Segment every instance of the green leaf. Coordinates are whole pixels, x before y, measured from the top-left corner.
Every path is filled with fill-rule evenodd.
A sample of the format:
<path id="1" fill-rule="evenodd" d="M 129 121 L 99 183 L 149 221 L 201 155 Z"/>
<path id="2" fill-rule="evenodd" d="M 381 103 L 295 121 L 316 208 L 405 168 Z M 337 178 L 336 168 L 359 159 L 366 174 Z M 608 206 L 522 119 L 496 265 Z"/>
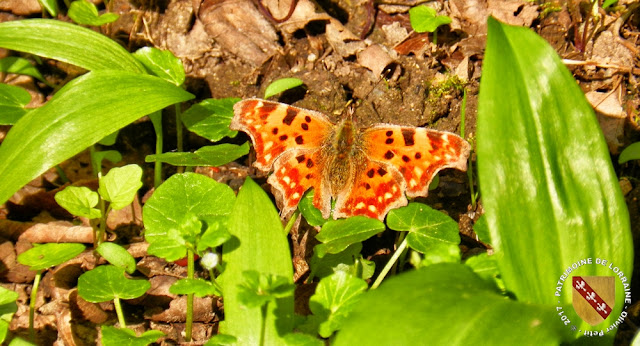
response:
<path id="1" fill-rule="evenodd" d="M 433 248 L 445 244 L 459 244 L 460 240 L 458 225 L 455 221 L 445 214 L 420 203 L 411 203 L 408 205 L 398 209 L 391 210 L 387 218 L 387 224 L 389 228 L 398 231 L 408 231 L 407 239 L 407 243 L 410 248 L 422 253 L 427 253 Z"/>
<path id="2" fill-rule="evenodd" d="M 605 9 L 606 9 L 612 5 L 618 2 L 618 0 L 605 0 L 602 5 L 602 8 Z"/>
<path id="3" fill-rule="evenodd" d="M 504 290 L 504 285 L 502 281 L 499 277 L 500 273 L 498 267 L 495 257 L 490 256 L 486 253 L 482 253 L 480 254 L 469 258 L 463 263 L 473 269 L 474 272 L 480 277 L 484 279 L 484 280 L 493 284 L 501 290 Z"/>
<path id="4" fill-rule="evenodd" d="M 473 229 L 477 236 L 480 241 L 486 244 L 491 244 L 491 235 L 489 230 L 489 226 L 488 226 L 486 214 L 482 214 L 478 219 L 473 226 Z"/>
<path id="5" fill-rule="evenodd" d="M 278 298 L 285 298 L 294 294 L 295 287 L 289 278 L 271 274 L 262 274 L 254 270 L 244 271 L 245 282 L 238 287 L 238 298 L 240 303 L 245 306 L 251 308 L 260 307 L 269 302 L 274 301 Z"/>
<path id="6" fill-rule="evenodd" d="M 205 346 L 209 346 L 228 345 L 236 345 L 237 343 L 237 338 L 231 335 L 221 334 L 217 334 L 208 340 L 205 344 Z"/>
<path id="7" fill-rule="evenodd" d="M 100 144 L 104 146 L 111 146 L 115 144 L 119 133 L 119 131 L 116 131 L 106 136 L 98 142 Z M 119 160 L 115 161 L 111 160 L 114 163 L 121 160 Z"/>
<path id="8" fill-rule="evenodd" d="M 323 278 L 334 273 L 339 266 L 354 266 L 362 248 L 362 243 L 358 242 L 351 245 L 341 252 L 334 254 L 326 254 L 322 257 L 318 257 L 318 253 L 314 252 L 309 264 L 311 271 L 308 281 L 312 280 L 315 277 Z"/>
<path id="9" fill-rule="evenodd" d="M 28 53 L 61 61 L 90 70 L 120 70 L 141 73 L 145 72 L 144 67 L 127 51 L 116 42 L 92 30 L 58 20 L 40 19 L 10 21 L 0 23 L 0 47 Z M 102 95 L 99 93 L 88 93 L 84 95 Z M 130 97 L 136 93 L 129 93 Z M 111 86 L 108 82 L 106 86 Z"/>
<path id="10" fill-rule="evenodd" d="M 31 98 L 30 94 L 25 90 L 19 87 L 5 84 L 0 84 L 0 125 L 11 125 L 16 123 L 20 118 L 26 114 L 29 110 L 23 107 L 30 102 Z"/>
<path id="11" fill-rule="evenodd" d="M 107 150 L 105 151 L 96 151 L 92 153 L 92 163 L 94 172 L 102 172 L 102 163 L 105 158 L 114 164 L 122 161 L 122 155 L 118 151 L 114 150 Z"/>
<path id="12" fill-rule="evenodd" d="M 9 344 L 9 346 L 35 346 L 35 344 L 33 344 L 19 337 L 14 337 Z"/>
<path id="13" fill-rule="evenodd" d="M 308 334 L 296 333 L 291 333 L 284 336 L 284 341 L 286 346 L 321 346 L 325 345 L 323 341 L 315 337 Z"/>
<path id="14" fill-rule="evenodd" d="M 233 206 L 235 196 L 230 187 L 205 176 L 193 173 L 186 173 L 172 175 L 154 192 L 143 208 L 143 221 L 146 227 L 145 238 L 150 243 L 149 252 L 169 260 L 176 260 L 182 257 L 174 257 L 186 252 L 185 242 L 190 242 L 194 246 L 202 232 L 202 225 L 194 225 L 193 218 L 199 223 L 203 221 L 208 225 L 213 225 L 220 222 L 221 218 L 229 214 Z"/>
<path id="15" fill-rule="evenodd" d="M 640 142 L 635 142 L 626 147 L 620 154 L 618 161 L 619 164 L 622 164 L 632 160 L 640 160 Z"/>
<path id="16" fill-rule="evenodd" d="M 0 59 L 0 71 L 17 74 L 30 76 L 35 78 L 41 81 L 46 83 L 46 81 L 39 71 L 29 60 L 19 57 L 10 56 Z"/>
<path id="17" fill-rule="evenodd" d="M 57 17 L 58 13 L 58 9 L 57 0 L 38 0 L 38 1 L 51 17 Z"/>
<path id="18" fill-rule="evenodd" d="M 260 308 L 250 308 L 242 307 L 239 300 L 239 285 L 245 283 L 244 271 L 253 271 L 287 278 L 288 283 L 292 284 L 293 271 L 288 241 L 278 214 L 273 204 L 262 188 L 248 178 L 239 192 L 228 223 L 229 230 L 234 238 L 223 245 L 223 257 L 227 265 L 224 272 L 219 278 L 224 293 L 225 305 L 225 324 L 220 332 L 236 336 L 240 345 L 257 345 L 261 339 L 262 313 Z M 283 344 L 282 336 L 293 331 L 293 296 L 276 299 L 275 304 L 269 304 L 265 323 L 263 340 L 265 345 Z"/>
<path id="19" fill-rule="evenodd" d="M 424 253 L 424 257 L 419 265 L 426 266 L 438 263 L 460 263 L 461 256 L 460 249 L 458 244 L 448 243 L 437 243 L 433 246 L 429 247 L 429 251 Z"/>
<path id="20" fill-rule="evenodd" d="M 328 221 L 322 217 L 322 212 L 313 205 L 314 190 L 312 189 L 305 193 L 303 197 L 298 204 L 298 208 L 305 219 L 309 225 L 314 226 L 321 226 Z"/>
<path id="21" fill-rule="evenodd" d="M 211 222 L 211 219 L 207 225 L 207 229 L 202 236 L 199 241 L 197 251 L 203 251 L 209 248 L 215 248 L 223 244 L 231 239 L 231 235 L 226 228 L 223 228 L 222 222 Z M 223 226 L 226 227 L 226 225 Z"/>
<path id="22" fill-rule="evenodd" d="M 118 328 L 111 326 L 101 325 L 102 341 L 103 346 L 145 346 L 155 342 L 162 337 L 166 335 L 162 332 L 157 330 L 147 330 L 138 337 L 133 330 L 126 328 Z"/>
<path id="23" fill-rule="evenodd" d="M 132 164 L 124 166 L 112 168 L 109 173 L 99 179 L 99 187 L 98 191 L 104 200 L 109 201 L 112 209 L 117 210 L 121 209 L 132 203 L 138 191 L 142 185 L 141 179 L 142 177 L 142 170 L 139 165 Z"/>
<path id="24" fill-rule="evenodd" d="M 17 310 L 17 306 L 16 301 L 19 296 L 17 292 L 12 291 L 0 286 L 0 344 L 4 341 L 7 335 L 9 329 L 9 325 L 14 315 Z"/>
<path id="25" fill-rule="evenodd" d="M 420 33 L 425 32 L 434 32 L 438 27 L 442 25 L 451 23 L 452 19 L 447 16 L 436 16 L 436 10 L 430 7 L 422 5 L 413 7 L 409 10 L 410 20 L 411 26 L 415 31 Z"/>
<path id="26" fill-rule="evenodd" d="M 172 52 L 168 50 L 162 50 L 151 47 L 143 47 L 135 52 L 133 55 L 138 60 L 145 66 L 150 73 L 180 87 L 185 81 L 185 76 L 184 67 L 181 60 L 174 56 Z"/>
<path id="27" fill-rule="evenodd" d="M 226 143 L 213 146 L 206 146 L 199 149 L 193 153 L 185 152 L 170 152 L 159 154 L 146 156 L 145 162 L 154 162 L 158 161 L 176 166 L 220 166 L 233 161 L 249 153 L 249 146 L 247 142 L 240 146 Z"/>
<path id="28" fill-rule="evenodd" d="M 512 301 L 497 293 L 492 286 L 486 283 L 465 266 L 460 264 L 437 264 L 389 278 L 377 289 L 365 293 L 337 334 L 333 345 L 405 345 L 424 344 L 427 336 L 429 345 L 477 345 L 497 342 L 506 345 L 521 344 L 525 339 L 527 344 L 537 345 L 548 344 L 560 344 L 568 330 L 557 318 L 554 307 L 528 304 Z"/>
<path id="29" fill-rule="evenodd" d="M 264 98 L 267 99 L 275 95 L 285 91 L 291 89 L 295 88 L 301 85 L 303 85 L 303 81 L 297 78 L 281 78 L 270 83 L 265 90 L 265 94 Z"/>
<path id="30" fill-rule="evenodd" d="M 69 186 L 64 189 L 56 193 L 54 197 L 57 203 L 66 210 L 73 215 L 83 217 L 90 219 L 96 219 L 101 217 L 101 213 L 99 209 L 95 208 L 99 201 L 98 193 L 95 192 L 86 187 Z"/>
<path id="31" fill-rule="evenodd" d="M 94 4 L 86 0 L 78 0 L 71 3 L 68 10 L 68 15 L 75 23 L 83 25 L 99 26 L 116 21 L 119 17 L 119 15 L 112 13 L 106 13 L 102 15 L 99 15 L 97 8 Z"/>
<path id="32" fill-rule="evenodd" d="M 199 103 L 192 106 L 182 114 L 182 121 L 189 131 L 191 131 L 215 143 L 225 137 L 233 138 L 237 135 L 237 131 L 233 131 L 229 129 L 230 122 L 234 114 L 233 109 L 233 105 L 241 99 L 238 98 L 225 98 L 221 99 L 207 99 Z"/>
<path id="33" fill-rule="evenodd" d="M 136 263 L 134 258 L 126 249 L 119 245 L 114 243 L 108 242 L 103 242 L 97 247 L 96 251 L 110 263 L 120 268 L 124 268 L 127 273 L 132 274 L 136 269 Z"/>
<path id="34" fill-rule="evenodd" d="M 363 280 L 353 276 L 343 271 L 338 271 L 330 276 L 323 278 L 317 285 L 315 293 L 310 299 L 309 306 L 313 314 L 321 321 L 318 332 L 322 337 L 327 338 L 331 336 L 335 331 L 339 329 L 349 316 L 349 314 L 357 304 L 361 295 L 367 288 L 367 283 Z"/>
<path id="35" fill-rule="evenodd" d="M 199 297 L 212 296 L 217 296 L 219 297 L 223 295 L 216 286 L 210 282 L 202 279 L 181 279 L 172 284 L 169 289 L 169 293 L 181 295 L 194 294 Z"/>
<path id="36" fill-rule="evenodd" d="M 17 190 L 53 166 L 75 155 L 108 135 L 145 115 L 169 105 L 186 100 L 194 96 L 179 88 L 163 81 L 156 77 L 117 71 L 97 71 L 88 73 L 74 80 L 61 89 L 47 104 L 30 112 L 19 120 L 9 132 L 0 147 L 0 182 L 0 203 L 4 202 Z M 13 22 L 0 23 L 0 28 L 4 24 Z"/>
<path id="37" fill-rule="evenodd" d="M 35 271 L 43 270 L 63 263 L 75 257 L 82 252 L 85 248 L 84 244 L 74 243 L 48 243 L 46 244 L 38 245 L 24 252 L 17 257 L 19 263 L 31 267 L 28 269 Z"/>
<path id="38" fill-rule="evenodd" d="M 496 258 L 505 287 L 524 303 L 571 305 L 571 285 L 560 285 L 561 298 L 548 293 L 556 287 L 560 277 L 573 263 L 589 258 L 605 259 L 619 268 L 620 272 L 630 276 L 633 270 L 633 253 L 628 212 L 612 167 L 608 150 L 594 113 L 579 87 L 554 50 L 546 41 L 527 28 L 504 25 L 490 17 L 488 27 L 488 36 L 479 98 L 477 127 L 477 157 L 480 188 Z M 596 264 L 579 267 L 572 275 L 598 276 L 614 275 L 612 269 Z M 624 307 L 624 294 L 618 294 L 612 316 L 618 316 Z M 602 324 L 595 327 L 582 323 L 576 327 L 584 331 L 605 328 Z M 572 309 L 565 309 L 571 321 L 581 321 Z M 621 280 L 616 280 L 616 292 L 625 292 Z"/>
<path id="39" fill-rule="evenodd" d="M 112 300 L 116 298 L 123 299 L 133 299 L 142 296 L 151 286 L 148 281 L 140 279 L 127 279 L 124 274 L 124 268 L 117 267 L 112 265 L 102 265 L 84 273 L 78 279 L 78 294 L 84 299 L 90 302 L 98 303 Z"/>
<path id="40" fill-rule="evenodd" d="M 323 257 L 326 253 L 335 254 L 344 250 L 349 246 L 356 243 L 364 241 L 372 236 L 385 230 L 385 226 L 381 221 L 361 216 L 357 216 L 346 219 L 336 220 L 331 220 L 325 223 L 321 230 L 315 238 L 323 244 L 318 244 L 313 252 L 317 252 L 319 257 Z"/>

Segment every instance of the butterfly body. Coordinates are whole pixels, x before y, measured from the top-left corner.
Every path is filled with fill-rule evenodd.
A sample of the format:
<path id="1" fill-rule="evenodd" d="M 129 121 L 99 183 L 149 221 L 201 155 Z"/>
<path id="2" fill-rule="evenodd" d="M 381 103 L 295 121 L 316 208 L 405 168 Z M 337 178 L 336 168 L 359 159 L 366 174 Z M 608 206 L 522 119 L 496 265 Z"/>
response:
<path id="1" fill-rule="evenodd" d="M 454 134 L 422 128 L 384 124 L 380 124 L 364 129 L 357 128 L 350 115 L 335 125 L 324 114 L 279 103 L 257 99 L 239 101 L 234 107 L 234 114 L 230 128 L 248 133 L 253 142 L 257 158 L 254 165 L 264 171 L 275 170 L 267 180 L 274 188 L 277 199 L 282 202 L 282 214 L 286 216 L 294 211 L 303 194 L 310 188 L 314 189 L 313 205 L 327 218 L 332 214 L 334 218 L 362 215 L 383 220 L 388 210 L 407 205 L 407 197 L 426 196 L 430 182 L 439 170 L 449 167 L 465 170 L 469 149 L 468 143 Z M 332 199 L 336 202 L 332 211 L 331 204 Z"/>

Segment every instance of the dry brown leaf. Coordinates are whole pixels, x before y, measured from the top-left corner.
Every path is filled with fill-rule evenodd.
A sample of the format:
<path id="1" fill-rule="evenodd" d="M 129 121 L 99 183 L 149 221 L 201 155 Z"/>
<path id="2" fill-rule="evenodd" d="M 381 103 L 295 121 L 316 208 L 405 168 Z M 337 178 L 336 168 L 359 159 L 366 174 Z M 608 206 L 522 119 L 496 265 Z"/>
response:
<path id="1" fill-rule="evenodd" d="M 447 3 L 449 6 L 449 15 L 452 19 L 451 28 L 462 30 L 470 36 L 479 35 L 486 35 L 487 31 L 487 19 L 491 15 L 500 21 L 508 24 L 529 27 L 538 15 L 538 5 L 531 3 L 508 0 L 452 0 Z"/>
<path id="2" fill-rule="evenodd" d="M 621 90 L 620 87 L 610 92 L 604 92 L 594 91 L 588 92 L 585 96 L 596 112 L 599 122 L 604 134 L 605 139 L 611 153 L 617 154 L 620 148 L 623 144 L 621 140 L 624 134 L 624 126 L 627 116 L 621 103 Z"/>
<path id="3" fill-rule="evenodd" d="M 318 12 L 317 6 L 309 0 L 298 0 L 295 9 L 290 18 L 283 22 L 278 24 L 278 28 L 285 33 L 290 35 L 296 31 L 304 28 L 310 21 L 327 20 L 332 19 L 329 15 L 323 12 Z M 289 10 L 289 2 L 283 2 L 280 0 L 265 0 L 266 6 L 270 9 L 278 7 L 280 3 L 286 4 L 279 8 L 277 15 L 272 9 L 273 18 L 284 18 Z"/>
<path id="4" fill-rule="evenodd" d="M 357 62 L 362 66 L 370 70 L 377 76 L 381 76 L 384 70 L 389 66 L 395 62 L 394 56 L 393 58 L 390 53 L 385 50 L 383 46 L 377 44 L 373 44 L 365 49 L 358 53 L 357 58 Z"/>
<path id="5" fill-rule="evenodd" d="M 42 9 L 38 0 L 2 0 L 0 3 L 0 11 L 7 11 L 20 16 L 26 16 L 34 14 L 41 13 Z"/>
<path id="6" fill-rule="evenodd" d="M 34 243 L 93 243 L 93 229 L 88 226 L 77 226 L 67 221 L 54 221 L 46 223 L 23 223 L 29 226 L 22 233 L 18 239 Z M 8 221 L 6 220 L 0 220 L 1 221 Z"/>
<path id="7" fill-rule="evenodd" d="M 205 0 L 200 8 L 199 19 L 204 24 L 206 32 L 224 48 L 246 62 L 254 66 L 260 66 L 279 51 L 278 37 L 274 28 L 256 8 L 250 0 L 221 1 L 213 0 Z"/>

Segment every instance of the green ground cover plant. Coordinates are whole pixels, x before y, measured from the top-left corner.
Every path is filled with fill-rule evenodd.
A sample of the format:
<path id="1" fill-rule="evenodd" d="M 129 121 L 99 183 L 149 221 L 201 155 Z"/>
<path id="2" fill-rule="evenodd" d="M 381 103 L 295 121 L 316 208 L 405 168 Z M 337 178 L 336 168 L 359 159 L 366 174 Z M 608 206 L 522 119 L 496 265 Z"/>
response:
<path id="1" fill-rule="evenodd" d="M 228 129 L 236 98 L 202 101 L 182 113 L 178 104 L 194 97 L 182 89 L 185 71 L 171 53 L 143 48 L 133 55 L 103 36 L 77 26 L 47 19 L 0 23 L 0 47 L 26 52 L 74 64 L 90 71 L 61 87 L 46 105 L 34 110 L 24 109 L 24 96 L 12 88 L 0 88 L 5 97 L 1 104 L 15 112 L 7 121 L 15 124 L 0 147 L 0 201 L 4 201 L 32 179 L 143 116 L 150 115 L 157 135 L 156 154 L 145 159 L 156 164 L 155 191 L 143 207 L 144 234 L 149 254 L 172 261 L 187 257 L 187 277 L 175 282 L 170 292 L 187 295 L 185 340 L 190 341 L 194 296 L 217 295 L 224 299 L 224 320 L 209 344 L 271 345 L 276 344 L 412 344 L 423 342 L 426 334 L 432 343 L 467 344 L 493 340 L 509 343 L 569 343 L 586 337 L 564 326 L 558 315 L 558 307 L 568 312 L 571 303 L 565 294 L 560 300 L 553 294 L 559 275 L 577 259 L 600 256 L 616 263 L 624 273 L 632 273 L 632 246 L 628 216 L 601 132 L 592 111 L 570 73 L 547 43 L 531 31 L 490 20 L 480 93 L 476 150 L 480 191 L 486 214 L 474 227 L 480 239 L 491 244 L 495 252 L 461 260 L 458 225 L 450 217 L 423 204 L 413 203 L 390 212 L 385 222 L 360 216 L 341 220 L 324 220 L 305 195 L 298 212 L 312 225 L 321 226 L 308 280 L 318 279 L 315 293 L 310 297 L 311 316 L 295 315 L 293 271 L 288 234 L 292 224 L 284 226 L 272 201 L 257 183 L 248 177 L 236 195 L 229 186 L 192 172 L 174 174 L 162 182 L 160 163 L 186 167 L 224 164 L 247 154 L 250 145 L 217 144 L 194 151 L 163 153 L 160 110 L 174 104 L 178 124 L 214 143 L 237 134 Z M 149 281 L 129 278 L 136 270 L 135 260 L 120 246 L 103 240 L 106 222 L 101 221 L 95 237 L 95 251 L 111 263 L 83 273 L 78 280 L 78 294 L 90 302 L 114 301 L 119 327 L 105 325 L 101 327 L 104 345 L 126 343 L 146 345 L 162 337 L 162 332 L 150 330 L 139 336 L 127 328 L 119 300 L 141 297 L 150 287 Z M 71 185 L 56 195 L 57 202 L 73 214 L 91 219 L 105 218 L 110 210 L 129 206 L 141 185 L 142 170 L 134 164 L 113 169 L 100 179 L 98 192 Z M 31 299 L 33 309 L 41 272 L 78 255 L 85 247 L 80 244 L 44 244 L 25 252 L 17 259 L 37 272 Z M 362 242 L 388 229 L 398 232 L 394 253 L 369 287 L 366 280 L 374 275 L 374 264 L 361 256 Z M 0 294 L 0 341 L 6 334 L 5 322 L 11 318 L 13 293 Z M 269 90 L 269 96 L 300 85 L 299 81 L 287 80 Z M 216 258 L 204 266 L 207 274 L 196 277 L 195 257 Z M 618 298 L 613 314 L 619 314 L 625 306 Z M 589 275 L 605 275 L 604 269 L 594 268 Z M 584 322 L 577 326 L 586 331 L 596 330 Z M 611 343 L 613 335 L 608 335 L 601 340 Z"/>

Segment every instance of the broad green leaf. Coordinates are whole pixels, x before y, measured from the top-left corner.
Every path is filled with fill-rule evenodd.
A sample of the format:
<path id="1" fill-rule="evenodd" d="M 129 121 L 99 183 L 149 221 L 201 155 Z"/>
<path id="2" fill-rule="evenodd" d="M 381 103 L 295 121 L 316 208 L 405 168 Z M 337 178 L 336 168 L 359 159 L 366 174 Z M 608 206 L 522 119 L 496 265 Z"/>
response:
<path id="1" fill-rule="evenodd" d="M 87 301 L 97 303 L 112 300 L 116 298 L 123 299 L 133 299 L 142 296 L 151 286 L 148 281 L 140 279 L 126 279 L 125 274 L 125 269 L 111 265 L 102 265 L 84 273 L 78 279 L 78 294 Z"/>
<path id="2" fill-rule="evenodd" d="M 337 346 L 348 345 L 406 345 L 425 344 L 426 340 L 433 345 L 480 345 L 490 343 L 507 345 L 526 344 L 536 345 L 549 344 L 560 344 L 569 329 L 557 321 L 555 307 L 527 304 L 510 300 L 496 292 L 494 288 L 476 275 L 466 266 L 459 264 L 437 264 L 389 278 L 378 289 L 366 292 L 343 325 L 332 344 Z"/>
<path id="3" fill-rule="evenodd" d="M 84 244 L 74 243 L 48 243 L 46 244 L 38 245 L 24 252 L 17 257 L 18 262 L 29 267 L 30 270 L 37 271 L 43 270 L 63 263 L 75 257 L 82 252 L 85 248 Z"/>
<path id="4" fill-rule="evenodd" d="M 496 260 L 493 256 L 489 256 L 487 253 L 483 253 L 469 258 L 463 263 L 473 269 L 474 272 L 480 277 L 489 282 L 495 285 L 502 290 L 504 290 L 504 285 L 501 279 L 499 279 L 499 271 Z"/>
<path id="5" fill-rule="evenodd" d="M 230 122 L 233 116 L 233 105 L 241 99 L 238 98 L 225 98 L 221 99 L 207 99 L 199 103 L 192 106 L 182 114 L 182 121 L 189 130 L 215 143 L 225 137 L 233 138 L 237 135 L 237 131 L 233 131 L 229 129 Z"/>
<path id="6" fill-rule="evenodd" d="M 5 84 L 0 84 L 0 125 L 11 125 L 16 123 L 20 118 L 26 114 L 29 110 L 23 107 L 30 102 L 31 98 L 30 94 L 25 90 L 19 87 Z"/>
<path id="7" fill-rule="evenodd" d="M 489 230 L 489 226 L 488 226 L 486 214 L 482 214 L 478 219 L 473 226 L 473 229 L 477 236 L 480 241 L 486 244 L 491 244 L 491 235 Z"/>
<path id="8" fill-rule="evenodd" d="M 187 255 L 187 244 L 184 239 L 180 235 L 178 229 L 172 229 L 167 232 L 165 236 L 157 239 L 150 243 L 147 252 L 151 255 L 163 258 L 168 261 L 176 261 L 186 257 Z"/>
<path id="9" fill-rule="evenodd" d="M 47 12 L 51 17 L 57 17 L 58 13 L 58 7 L 57 0 L 37 0 L 40 4 Z"/>
<path id="10" fill-rule="evenodd" d="M 435 247 L 446 244 L 452 244 L 457 245 L 460 241 L 458 225 L 455 221 L 445 214 L 439 211 L 433 209 L 426 205 L 418 203 L 411 203 L 408 205 L 398 209 L 391 210 L 387 217 L 387 224 L 389 228 L 398 231 L 408 231 L 409 233 L 406 238 L 408 246 L 413 249 L 422 253 L 426 253 Z"/>
<path id="11" fill-rule="evenodd" d="M 233 336 L 224 334 L 218 334 L 209 339 L 205 345 L 205 346 L 209 346 L 228 345 L 236 345 L 237 343 L 237 338 Z"/>
<path id="12" fill-rule="evenodd" d="M 362 243 L 358 242 L 349 246 L 344 250 L 335 254 L 326 254 L 322 257 L 318 257 L 318 253 L 314 252 L 309 264 L 311 271 L 308 281 L 312 280 L 316 277 L 323 278 L 334 273 L 336 269 L 339 265 L 354 266 L 362 248 Z"/>
<path id="13" fill-rule="evenodd" d="M 96 151 L 92 153 L 92 159 L 93 171 L 97 173 L 102 173 L 102 163 L 105 158 L 114 164 L 122 161 L 122 155 L 118 151 L 114 150 L 107 150 L 105 151 Z"/>
<path id="14" fill-rule="evenodd" d="M 284 341 L 286 346 L 323 346 L 325 345 L 323 341 L 313 336 L 308 334 L 298 333 L 291 333 L 284 336 Z"/>
<path id="15" fill-rule="evenodd" d="M 145 72 L 144 67 L 127 51 L 116 42 L 103 35 L 92 30 L 58 20 L 42 19 L 29 19 L 27 20 L 9 21 L 0 23 L 0 47 L 33 54 L 61 61 L 90 70 L 120 70 L 141 73 Z M 99 93 L 88 93 L 85 95 L 102 95 Z M 104 86 L 110 87 L 110 82 Z M 126 100 L 135 103 L 133 100 Z"/>
<path id="16" fill-rule="evenodd" d="M 436 16 L 436 10 L 430 7 L 424 5 L 420 5 L 414 7 L 409 10 L 410 20 L 411 26 L 415 31 L 420 33 L 425 32 L 434 32 L 438 27 L 442 25 L 451 23 L 452 19 L 447 16 Z"/>
<path id="17" fill-rule="evenodd" d="M 339 329 L 348 317 L 352 309 L 356 306 L 361 295 L 368 287 L 366 282 L 343 271 L 338 271 L 333 274 L 320 280 L 316 288 L 315 294 L 310 299 L 309 305 L 312 312 L 321 322 L 319 326 L 318 334 L 325 338 L 330 337 L 335 331 Z"/>
<path id="18" fill-rule="evenodd" d="M 47 82 L 46 81 L 37 68 L 28 60 L 20 57 L 11 56 L 0 59 L 0 71 L 17 74 L 30 76 L 35 78 L 43 82 Z"/>
<path id="19" fill-rule="evenodd" d="M 226 143 L 213 146 L 205 146 L 192 153 L 186 152 L 170 152 L 159 154 L 146 156 L 145 162 L 161 162 L 176 166 L 220 166 L 233 161 L 249 153 L 249 146 L 247 142 L 240 146 Z"/>
<path id="20" fill-rule="evenodd" d="M 133 330 L 126 328 L 117 328 L 112 326 L 102 325 L 101 328 L 102 337 L 101 341 L 104 346 L 145 346 L 155 342 L 162 337 L 166 335 L 162 332 L 157 330 L 147 330 L 138 337 Z"/>
<path id="21" fill-rule="evenodd" d="M 183 227 L 182 223 L 186 215 L 190 214 L 207 224 L 219 222 L 220 218 L 229 214 L 234 204 L 235 196 L 230 187 L 205 176 L 193 173 L 185 173 L 183 174 L 175 174 L 168 179 L 156 190 L 143 207 L 143 220 L 145 227 L 145 238 L 150 244 L 167 238 L 170 229 L 178 230 Z"/>
<path id="22" fill-rule="evenodd" d="M 621 164 L 633 160 L 640 160 L 640 142 L 636 142 L 631 144 L 622 151 L 618 159 L 618 163 Z"/>
<path id="23" fill-rule="evenodd" d="M 115 144 L 119 133 L 119 131 L 116 131 L 106 136 L 98 142 L 100 144 L 104 146 L 111 146 Z"/>
<path id="24" fill-rule="evenodd" d="M 254 270 L 244 271 L 245 282 L 238 287 L 238 298 L 241 304 L 249 308 L 260 307 L 269 302 L 274 301 L 279 298 L 293 297 L 295 286 L 288 277 L 270 274 L 263 274 Z"/>
<path id="25" fill-rule="evenodd" d="M 0 343 L 2 343 L 5 339 L 9 329 L 9 325 L 11 321 L 13 316 L 17 310 L 17 306 L 16 301 L 18 297 L 18 293 L 4 288 L 0 286 Z"/>
<path id="26" fill-rule="evenodd" d="M 207 225 L 207 229 L 199 240 L 197 250 L 202 252 L 208 248 L 215 248 L 221 245 L 230 239 L 231 239 L 231 235 L 227 229 L 226 230 L 226 225 L 221 222 L 213 222 L 210 220 Z M 226 222 L 226 216 L 225 219 Z"/>
<path id="27" fill-rule="evenodd" d="M 599 258 L 614 264 L 623 275 L 619 276 L 606 266 L 593 264 L 578 267 L 571 275 L 624 277 L 628 282 L 633 269 L 633 253 L 628 212 L 612 167 L 608 150 L 594 113 L 579 87 L 554 50 L 546 41 L 527 28 L 504 25 L 490 17 L 488 24 L 488 37 L 479 96 L 477 127 L 477 154 L 479 183 L 496 260 L 507 290 L 524 303 L 564 305 L 569 318 L 579 330 L 605 329 L 614 322 L 624 307 L 624 294 L 617 294 L 611 320 L 595 327 L 582 323 L 571 307 L 571 284 L 565 284 L 560 278 L 574 263 L 591 258 L 594 262 Z M 623 279 L 616 279 L 616 292 L 624 292 Z M 557 289 L 560 296 L 549 294 Z"/>
<path id="28" fill-rule="evenodd" d="M 420 266 L 426 266 L 439 263 L 460 263 L 461 256 L 460 249 L 458 244 L 450 243 L 436 243 L 435 245 L 429 247 L 429 251 L 424 253 Z"/>
<path id="29" fill-rule="evenodd" d="M 75 155 L 108 135 L 145 115 L 175 103 L 185 101 L 194 96 L 183 90 L 156 77 L 117 71 L 95 71 L 78 78 L 64 86 L 47 104 L 26 114 L 11 129 L 0 147 L 0 182 L 0 203 L 4 202 L 16 191 L 51 167 Z M 0 23 L 0 37 L 3 24 L 15 22 Z"/>
<path id="30" fill-rule="evenodd" d="M 96 219 L 101 217 L 100 209 L 94 208 L 99 203 L 99 197 L 97 192 L 93 191 L 86 187 L 69 186 L 64 189 L 56 193 L 54 197 L 57 203 L 66 210 L 73 215 L 83 217 L 90 219 Z"/>
<path id="31" fill-rule="evenodd" d="M 199 279 L 181 279 L 172 284 L 169 290 L 170 293 L 180 295 L 194 294 L 199 297 L 212 296 L 221 296 L 222 294 L 218 288 L 213 284 L 209 281 L 203 279 L 197 278 Z"/>
<path id="32" fill-rule="evenodd" d="M 109 201 L 112 209 L 117 210 L 121 209 L 132 203 L 138 191 L 142 185 L 141 179 L 142 177 L 142 170 L 139 165 L 132 164 L 124 166 L 112 168 L 107 174 L 99 179 L 99 187 L 98 191 L 104 200 Z"/>
<path id="33" fill-rule="evenodd" d="M 245 282 L 244 272 L 253 270 L 263 274 L 269 274 L 286 278 L 289 284 L 292 284 L 293 271 L 289 246 L 280 218 L 273 204 L 262 188 L 250 179 L 247 178 L 237 197 L 228 225 L 233 238 L 223 245 L 223 257 L 227 265 L 224 272 L 219 278 L 224 293 L 225 305 L 225 324 L 221 328 L 222 333 L 236 336 L 240 345 L 257 345 L 261 339 L 262 312 L 260 308 L 250 308 L 242 307 L 239 300 L 239 286 Z M 277 345 L 283 343 L 282 336 L 293 331 L 293 296 L 276 299 L 275 304 L 269 304 L 265 323 L 263 340 L 265 345 Z"/>
<path id="34" fill-rule="evenodd" d="M 132 274 L 136 269 L 136 263 L 134 258 L 126 249 L 119 245 L 114 243 L 108 242 L 103 242 L 97 247 L 96 251 L 110 263 L 120 268 L 124 268 L 127 273 Z"/>
<path id="35" fill-rule="evenodd" d="M 112 13 L 104 13 L 103 15 L 99 15 L 97 8 L 94 4 L 86 0 L 78 0 L 71 3 L 67 14 L 75 23 L 83 25 L 99 26 L 116 21 L 119 17 L 119 15 Z"/>
<path id="36" fill-rule="evenodd" d="M 264 98 L 267 99 L 275 95 L 290 89 L 303 85 L 303 81 L 297 78 L 281 78 L 270 83 L 265 90 Z"/>
<path id="37" fill-rule="evenodd" d="M 362 216 L 356 216 L 347 219 L 335 220 L 330 220 L 324 224 L 321 231 L 316 235 L 316 239 L 323 243 L 316 246 L 314 251 L 317 252 L 319 257 L 323 257 L 326 253 L 335 254 L 344 250 L 349 246 L 356 243 L 364 241 L 372 236 L 385 230 L 385 226 L 380 220 L 369 218 Z"/>
<path id="38" fill-rule="evenodd" d="M 183 65 L 181 60 L 174 56 L 172 52 L 168 50 L 162 50 L 151 47 L 143 47 L 135 52 L 133 55 L 137 59 L 145 66 L 150 73 L 180 87 L 185 81 L 185 74 Z"/>
<path id="39" fill-rule="evenodd" d="M 314 226 L 321 226 L 328 221 L 322 217 L 322 212 L 313 205 L 314 190 L 312 189 L 305 193 L 303 197 L 298 204 L 298 208 L 305 219 L 309 225 Z"/>
<path id="40" fill-rule="evenodd" d="M 33 344 L 19 337 L 14 337 L 9 344 L 9 346 L 35 346 L 35 344 Z"/>

